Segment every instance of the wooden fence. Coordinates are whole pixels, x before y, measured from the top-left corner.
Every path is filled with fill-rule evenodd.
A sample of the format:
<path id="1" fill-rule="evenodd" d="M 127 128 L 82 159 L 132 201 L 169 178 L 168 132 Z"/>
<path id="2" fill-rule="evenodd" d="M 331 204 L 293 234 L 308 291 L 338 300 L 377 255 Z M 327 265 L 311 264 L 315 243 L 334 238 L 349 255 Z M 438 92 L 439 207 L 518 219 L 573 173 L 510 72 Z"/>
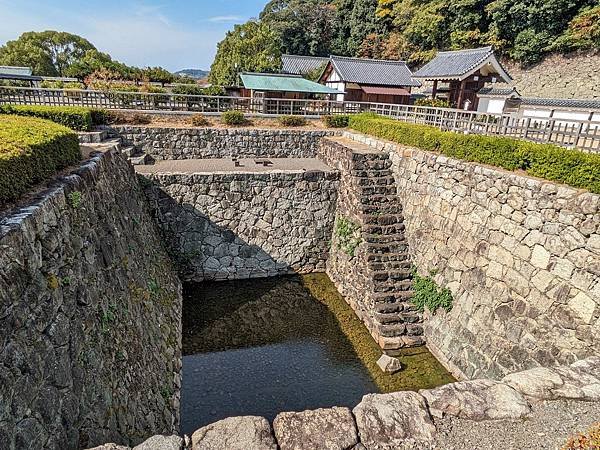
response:
<path id="1" fill-rule="evenodd" d="M 184 95 L 165 93 L 140 93 L 84 90 L 0 87 L 0 104 L 50 105 L 57 106 L 80 106 L 106 109 L 175 112 L 180 111 L 216 114 L 231 110 L 236 110 L 255 115 L 298 115 L 314 117 L 329 115 L 371 112 L 405 122 L 430 125 L 446 130 L 471 134 L 499 135 L 545 143 L 553 143 L 561 146 L 600 153 L 600 122 L 594 121 L 531 117 L 483 113 L 453 109 L 405 105 L 317 100 L 300 100 Z"/>

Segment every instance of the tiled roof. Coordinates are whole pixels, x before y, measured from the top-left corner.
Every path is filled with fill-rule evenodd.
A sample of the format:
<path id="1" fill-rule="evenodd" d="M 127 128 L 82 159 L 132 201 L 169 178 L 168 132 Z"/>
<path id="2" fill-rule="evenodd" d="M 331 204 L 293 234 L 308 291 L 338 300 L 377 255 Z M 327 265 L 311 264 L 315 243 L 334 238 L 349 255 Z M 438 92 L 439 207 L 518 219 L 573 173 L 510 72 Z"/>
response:
<path id="1" fill-rule="evenodd" d="M 4 66 L 0 65 L 0 74 L 8 75 L 31 76 L 32 74 L 32 69 L 28 67 L 10 66 Z"/>
<path id="2" fill-rule="evenodd" d="M 421 86 L 420 82 L 412 78 L 412 74 L 405 62 L 345 57 L 335 56 L 331 56 L 331 62 L 343 81 L 360 84 L 378 85 L 387 86 Z"/>
<path id="3" fill-rule="evenodd" d="M 325 57 L 317 57 L 293 55 L 282 55 L 282 72 L 292 74 L 296 74 L 305 75 L 312 71 L 324 66 L 329 62 L 329 58 Z"/>
<path id="4" fill-rule="evenodd" d="M 484 87 L 478 91 L 478 95 L 507 97 L 513 95 L 519 96 L 519 94 L 515 88 L 508 88 L 488 87 Z"/>
<path id="5" fill-rule="evenodd" d="M 521 100 L 522 105 L 531 106 L 538 106 L 560 108 L 573 108 L 591 110 L 596 110 L 600 111 L 600 99 L 568 99 L 546 98 L 523 97 Z"/>
<path id="6" fill-rule="evenodd" d="M 458 78 L 475 70 L 490 57 L 494 55 L 493 47 L 489 46 L 480 48 L 452 51 L 438 52 L 435 58 L 413 74 L 415 78 L 431 79 L 440 78 Z M 498 66 L 506 75 L 509 79 L 504 81 L 510 81 L 510 77 L 505 71 L 496 59 Z"/>
<path id="7" fill-rule="evenodd" d="M 324 94 L 340 94 L 344 93 L 337 90 L 306 79 L 299 75 L 285 74 L 244 73 L 241 73 L 241 78 L 245 88 L 258 91 L 273 91 L 294 92 Z"/>

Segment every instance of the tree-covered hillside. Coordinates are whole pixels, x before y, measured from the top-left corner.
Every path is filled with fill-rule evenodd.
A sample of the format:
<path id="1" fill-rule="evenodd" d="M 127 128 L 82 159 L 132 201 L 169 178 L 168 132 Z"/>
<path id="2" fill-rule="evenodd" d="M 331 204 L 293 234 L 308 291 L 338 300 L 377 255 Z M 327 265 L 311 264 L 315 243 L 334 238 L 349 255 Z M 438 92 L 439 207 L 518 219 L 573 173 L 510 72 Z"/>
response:
<path id="1" fill-rule="evenodd" d="M 210 81 L 220 84 L 229 84 L 240 70 L 277 70 L 281 53 L 320 56 L 326 56 L 331 54 L 405 60 L 415 66 L 430 60 L 437 50 L 461 49 L 491 44 L 502 54 L 524 65 L 534 64 L 550 52 L 563 52 L 600 47 L 600 2 L 596 0 L 271 0 L 257 19 L 236 27 L 219 45 Z M 240 56 L 240 51 L 249 47 L 260 57 L 246 60 Z"/>

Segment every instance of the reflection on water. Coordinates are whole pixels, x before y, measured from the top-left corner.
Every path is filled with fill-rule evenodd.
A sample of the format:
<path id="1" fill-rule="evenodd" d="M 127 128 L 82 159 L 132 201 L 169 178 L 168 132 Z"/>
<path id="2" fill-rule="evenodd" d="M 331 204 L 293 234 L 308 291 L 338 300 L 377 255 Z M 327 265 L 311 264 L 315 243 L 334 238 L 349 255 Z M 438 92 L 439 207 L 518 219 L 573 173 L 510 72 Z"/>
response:
<path id="1" fill-rule="evenodd" d="M 260 415 L 272 420 L 278 412 L 311 409 L 336 405 L 353 407 L 365 393 L 432 387 L 452 381 L 451 377 L 425 349 L 411 349 L 400 357 L 407 369 L 393 376 L 381 374 L 375 363 L 381 352 L 366 330 L 324 274 L 299 277 L 288 277 L 247 281 L 193 284 L 186 286 L 184 293 L 182 415 L 182 432 L 189 434 L 202 426 L 229 416 L 246 415 Z"/>

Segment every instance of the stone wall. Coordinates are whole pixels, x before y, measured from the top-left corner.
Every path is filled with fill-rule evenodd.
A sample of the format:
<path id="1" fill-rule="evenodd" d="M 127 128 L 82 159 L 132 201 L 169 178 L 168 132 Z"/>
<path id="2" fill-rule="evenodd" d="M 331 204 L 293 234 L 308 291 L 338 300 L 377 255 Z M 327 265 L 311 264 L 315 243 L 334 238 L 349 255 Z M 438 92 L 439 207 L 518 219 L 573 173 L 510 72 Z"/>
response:
<path id="1" fill-rule="evenodd" d="M 181 358 L 181 287 L 150 216 L 144 195 L 129 164 L 115 148 L 93 157 L 73 174 L 59 181 L 27 206 L 0 220 L 0 440 L 2 449 L 37 448 L 64 450 L 96 445 L 108 441 L 135 444 L 158 432 L 169 434 L 178 431 Z"/>
<path id="2" fill-rule="evenodd" d="M 324 271 L 328 253 L 328 243 L 331 235 L 338 188 L 338 174 L 332 171 L 301 172 L 194 174 L 148 174 L 150 182 L 146 192 L 173 258 L 177 260 L 182 278 L 195 281 L 210 280 L 242 279 L 319 271 Z"/>
<path id="3" fill-rule="evenodd" d="M 522 96 L 554 98 L 578 98 L 589 99 L 600 98 L 600 53 L 595 53 L 575 53 L 568 55 L 562 55 L 558 54 L 549 56 L 541 62 L 531 67 L 523 68 L 516 64 L 508 62 L 502 62 L 515 81 L 515 87 Z"/>
<path id="4" fill-rule="evenodd" d="M 369 138 L 370 142 L 391 153 L 394 173 L 404 208 L 406 231 L 412 261 L 423 275 L 435 270 L 438 284 L 450 288 L 454 295 L 454 307 L 450 313 L 439 312 L 425 322 L 425 336 L 429 347 L 456 375 L 467 378 L 484 377 L 499 378 L 510 372 L 535 367 L 569 363 L 600 351 L 600 221 L 600 196 L 518 174 L 452 159 L 439 155 L 389 144 L 385 145 Z"/>
<path id="5" fill-rule="evenodd" d="M 143 152 L 157 160 L 201 159 L 206 158 L 250 158 L 254 157 L 263 158 L 312 158 L 316 156 L 319 142 L 322 137 L 336 134 L 330 130 L 299 130 L 232 128 L 187 128 L 136 126 L 112 126 L 110 132 L 121 137 L 125 146 L 134 146 L 137 152 Z"/>

